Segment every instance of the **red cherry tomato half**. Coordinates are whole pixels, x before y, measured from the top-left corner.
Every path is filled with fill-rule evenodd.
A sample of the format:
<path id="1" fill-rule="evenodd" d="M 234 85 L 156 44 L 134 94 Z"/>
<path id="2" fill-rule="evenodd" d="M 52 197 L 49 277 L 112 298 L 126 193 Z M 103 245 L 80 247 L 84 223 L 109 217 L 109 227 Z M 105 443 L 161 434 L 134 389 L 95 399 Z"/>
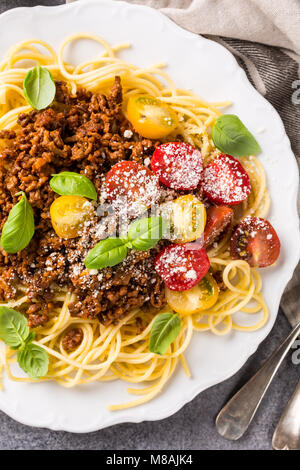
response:
<path id="1" fill-rule="evenodd" d="M 158 178 L 146 167 L 134 161 L 120 161 L 111 168 L 106 177 L 106 186 L 107 196 L 113 207 L 118 213 L 126 211 L 130 217 L 135 217 L 140 215 L 148 208 L 157 201 L 159 194 L 159 189 Z"/>
<path id="2" fill-rule="evenodd" d="M 215 239 L 219 236 L 231 221 L 233 216 L 233 211 L 230 207 L 226 206 L 211 206 L 207 211 L 207 221 L 205 226 L 204 235 L 204 247 L 211 245 Z"/>
<path id="3" fill-rule="evenodd" d="M 229 155 L 221 154 L 210 164 L 204 168 L 202 179 L 202 188 L 205 196 L 211 201 L 217 204 L 221 204 L 236 205 L 243 201 L 249 196 L 251 189 L 250 181 L 247 173 L 243 167 L 237 159 Z"/>
<path id="4" fill-rule="evenodd" d="M 157 256 L 155 260 L 155 268 L 157 272 L 162 278 L 169 289 L 175 291 L 184 291 L 189 289 L 198 284 L 208 271 L 210 266 L 209 260 L 205 250 L 196 244 L 177 245 L 173 244 L 163 249 Z"/>
<path id="5" fill-rule="evenodd" d="M 200 151 L 188 144 L 180 142 L 172 142 L 163 144 L 157 147 L 153 155 L 151 162 L 151 169 L 158 177 L 161 183 L 170 188 L 178 190 L 191 190 L 197 188 L 200 180 L 203 168 L 203 161 Z"/>
<path id="6" fill-rule="evenodd" d="M 232 258 L 237 259 L 242 259 L 248 262 L 250 266 L 265 267 L 272 265 L 278 258 L 280 251 L 280 242 L 275 230 L 269 222 L 262 218 L 248 216 L 239 225 L 231 238 L 230 251 Z"/>

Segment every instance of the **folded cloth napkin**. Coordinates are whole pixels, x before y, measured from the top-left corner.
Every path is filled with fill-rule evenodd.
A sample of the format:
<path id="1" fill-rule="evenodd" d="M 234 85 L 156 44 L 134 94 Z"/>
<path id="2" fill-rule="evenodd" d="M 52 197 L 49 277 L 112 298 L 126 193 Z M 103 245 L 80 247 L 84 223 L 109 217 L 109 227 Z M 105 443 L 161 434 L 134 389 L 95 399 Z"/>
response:
<path id="1" fill-rule="evenodd" d="M 283 121 L 300 167 L 300 90 L 300 40 L 300 0 L 139 0 L 127 0 L 128 3 L 147 5 L 159 10 L 187 30 L 204 35 L 220 43 L 232 52 L 240 65 L 246 72 L 250 81 L 257 89 L 278 111 Z M 281 307 L 291 323 L 298 308 L 298 300 L 300 288 L 300 263 L 282 298 Z M 300 209 L 300 197 L 297 205 Z"/>

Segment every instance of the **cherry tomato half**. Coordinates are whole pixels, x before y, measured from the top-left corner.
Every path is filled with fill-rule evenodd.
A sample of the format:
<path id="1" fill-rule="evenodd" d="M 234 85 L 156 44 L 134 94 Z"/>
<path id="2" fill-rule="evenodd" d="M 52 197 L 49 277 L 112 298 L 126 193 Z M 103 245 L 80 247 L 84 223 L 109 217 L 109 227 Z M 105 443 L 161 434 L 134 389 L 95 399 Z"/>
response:
<path id="1" fill-rule="evenodd" d="M 175 291 L 184 291 L 189 289 L 198 284 L 207 272 L 210 266 L 210 263 L 207 255 L 204 249 L 195 244 L 178 245 L 174 244 L 163 249 L 157 256 L 155 260 L 155 268 L 157 272 L 162 278 L 169 289 Z"/>
<path id="2" fill-rule="evenodd" d="M 160 145 L 156 148 L 151 161 L 151 167 L 153 172 L 157 175 L 159 179 L 165 186 L 178 190 L 189 190 L 196 189 L 200 181 L 203 168 L 203 161 L 200 151 L 188 144 L 180 142 L 171 142 Z"/>
<path id="3" fill-rule="evenodd" d="M 152 139 L 159 139 L 165 137 L 177 127 L 178 121 L 176 113 L 168 106 L 159 101 L 159 100 L 147 95 L 137 95 L 129 97 L 127 109 L 128 118 L 136 131 L 144 137 Z"/>
<path id="4" fill-rule="evenodd" d="M 68 239 L 77 237 L 85 221 L 92 217 L 94 210 L 93 206 L 86 198 L 79 196 L 60 196 L 51 204 L 50 209 L 51 222 L 56 233 L 60 238 Z"/>
<path id="5" fill-rule="evenodd" d="M 111 168 L 106 177 L 106 186 L 107 196 L 112 205 L 117 212 L 127 211 L 128 216 L 132 217 L 136 217 L 140 215 L 149 207 L 156 202 L 159 196 L 159 186 L 157 177 L 146 167 L 134 161 L 121 161 Z"/>
<path id="6" fill-rule="evenodd" d="M 189 194 L 181 196 L 170 203 L 169 204 L 171 211 L 171 227 L 175 237 L 171 239 L 177 243 L 185 243 L 193 241 L 200 237 L 204 230 L 206 219 L 206 210 L 204 204 L 194 195 Z"/>
<path id="7" fill-rule="evenodd" d="M 212 243 L 223 231 L 231 221 L 233 216 L 233 211 L 230 207 L 226 206 L 211 206 L 207 211 L 207 221 L 205 226 L 204 235 L 204 248 L 212 244 Z"/>
<path id="8" fill-rule="evenodd" d="M 195 314 L 208 309 L 216 303 L 219 295 L 219 289 L 216 281 L 208 272 L 197 285 L 188 290 L 181 292 L 177 292 L 170 290 L 167 286 L 165 289 L 166 300 L 168 304 L 173 310 L 182 315 Z"/>
<path id="9" fill-rule="evenodd" d="M 231 238 L 230 251 L 232 258 L 237 259 L 242 259 L 248 262 L 250 266 L 265 267 L 272 265 L 278 258 L 280 251 L 280 242 L 276 232 L 272 225 L 266 220 L 262 218 L 249 216 L 242 220 Z"/>
<path id="10" fill-rule="evenodd" d="M 205 195 L 209 200 L 217 204 L 221 204 L 236 205 L 243 201 L 249 196 L 251 189 L 250 181 L 247 173 L 239 161 L 235 158 L 229 155 L 221 154 L 210 164 L 204 168 L 202 179 L 202 188 Z"/>

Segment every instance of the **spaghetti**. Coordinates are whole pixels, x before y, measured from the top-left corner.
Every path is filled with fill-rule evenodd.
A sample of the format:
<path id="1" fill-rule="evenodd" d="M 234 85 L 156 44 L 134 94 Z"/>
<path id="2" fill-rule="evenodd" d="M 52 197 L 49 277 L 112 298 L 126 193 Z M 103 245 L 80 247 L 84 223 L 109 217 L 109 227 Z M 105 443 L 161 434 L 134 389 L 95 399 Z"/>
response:
<path id="1" fill-rule="evenodd" d="M 128 388 L 129 393 L 140 397 L 128 403 L 110 406 L 111 411 L 139 405 L 153 399 L 169 380 L 179 362 L 189 377 L 190 372 L 184 356 L 195 331 L 210 331 L 217 335 L 224 335 L 232 330 L 255 331 L 268 321 L 268 310 L 262 294 L 262 283 L 259 273 L 244 260 L 231 260 L 228 247 L 230 236 L 229 232 L 219 243 L 214 243 L 208 252 L 212 270 L 221 270 L 225 287 L 214 306 L 200 313 L 182 316 L 180 333 L 164 355 L 160 356 L 150 352 L 148 348 L 150 332 L 155 318 L 152 311 L 146 312 L 135 309 L 122 318 L 117 325 L 104 326 L 95 320 L 72 317 L 67 306 L 74 301 L 74 294 L 57 286 L 54 301 L 60 308 L 54 308 L 46 325 L 36 329 L 36 342 L 47 351 L 50 361 L 49 373 L 39 381 L 52 380 L 69 389 L 76 385 L 98 381 L 109 381 L 120 379 L 133 384 L 149 383 L 145 388 Z M 55 79 L 67 81 L 73 94 L 80 87 L 95 93 L 108 93 L 117 74 L 121 79 L 125 102 L 136 93 L 152 95 L 170 106 L 177 115 L 180 122 L 175 135 L 181 134 L 183 140 L 199 148 L 206 164 L 216 156 L 217 152 L 211 140 L 210 131 L 215 119 L 221 115 L 220 108 L 228 106 L 230 102 L 208 103 L 191 92 L 177 88 L 169 76 L 161 70 L 164 64 L 142 69 L 117 57 L 117 53 L 129 44 L 111 46 L 100 37 L 88 34 L 77 34 L 66 39 L 61 46 L 58 53 L 48 44 L 39 40 L 28 40 L 14 46 L 9 50 L 0 66 L 0 129 L 16 129 L 19 114 L 31 111 L 25 100 L 22 85 L 29 68 L 36 63 L 47 67 Z M 263 216 L 267 213 L 270 202 L 263 168 L 255 157 L 243 157 L 241 161 L 250 178 L 252 188 L 250 196 L 235 212 L 235 223 L 247 216 Z M 89 39 L 98 43 L 105 50 L 98 57 L 74 66 L 64 60 L 65 49 L 72 43 L 81 39 Z M 81 344 L 73 352 L 66 352 L 62 344 L 63 335 L 75 326 L 82 330 L 83 336 Z M 1 362 L 10 378 L 17 381 L 33 382 L 29 377 L 19 377 L 12 372 L 11 365 L 16 360 L 14 351 L 5 349 Z M 239 325 L 233 317 L 238 310 L 250 316 L 261 311 L 261 319 L 250 326 Z M 19 299 L 0 304 L 21 310 L 27 301 L 24 286 L 19 285 Z M 137 317 L 142 317 L 145 327 L 142 332 L 137 332 Z"/>

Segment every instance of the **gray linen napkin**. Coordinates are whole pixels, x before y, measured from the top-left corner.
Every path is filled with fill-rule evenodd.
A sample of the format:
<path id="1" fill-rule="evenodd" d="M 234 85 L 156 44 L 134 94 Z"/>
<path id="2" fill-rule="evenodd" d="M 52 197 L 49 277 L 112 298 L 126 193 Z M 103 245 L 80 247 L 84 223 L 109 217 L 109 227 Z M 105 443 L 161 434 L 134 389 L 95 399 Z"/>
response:
<path id="1" fill-rule="evenodd" d="M 292 147 L 300 168 L 300 81 L 298 77 L 300 73 L 300 0 L 294 0 L 286 1 L 282 0 L 127 0 L 128 3 L 147 5 L 157 9 L 168 16 L 181 26 L 193 32 L 202 34 L 220 43 L 233 53 L 241 67 L 245 70 L 250 81 L 265 98 L 276 108 L 282 119 L 287 133 L 291 141 Z M 294 275 L 287 287 L 281 301 L 281 306 L 291 324 L 298 308 L 298 299 L 300 291 L 300 263 L 295 271 Z M 300 198 L 298 198 L 298 206 L 300 209 Z M 76 0 L 66 0 L 67 3 Z"/>

